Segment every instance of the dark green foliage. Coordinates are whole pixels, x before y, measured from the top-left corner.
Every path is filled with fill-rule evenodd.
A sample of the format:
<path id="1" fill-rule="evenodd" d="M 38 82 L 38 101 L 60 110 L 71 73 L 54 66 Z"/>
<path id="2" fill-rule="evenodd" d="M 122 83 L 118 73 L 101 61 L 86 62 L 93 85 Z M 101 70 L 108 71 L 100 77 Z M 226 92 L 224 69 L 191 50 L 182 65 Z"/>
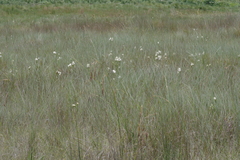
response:
<path id="1" fill-rule="evenodd" d="M 118 3 L 127 4 L 125 3 L 131 4 L 142 3 L 153 3 L 172 4 L 178 4 L 176 5 L 183 4 L 200 5 L 200 4 L 209 5 L 211 5 L 212 6 L 219 3 L 228 4 L 226 5 L 231 4 L 232 6 L 239 5 L 239 3 L 238 1 L 230 0 L 224 0 L 220 2 L 219 2 L 215 0 L 10 0 L 12 1 L 6 0 L 0 0 L 0 4 L 27 4 L 31 3 L 44 4 L 48 3 L 50 4 L 54 4 L 73 3 L 91 3 L 89 4 L 96 3 L 112 3 L 110 2 Z"/>
<path id="2" fill-rule="evenodd" d="M 215 0 L 205 0 L 204 3 L 208 5 L 214 5 L 215 4 Z"/>
<path id="3" fill-rule="evenodd" d="M 0 0 L 0 4 L 30 4 L 28 3 L 35 4 L 48 4 L 46 3 L 55 4 L 71 3 L 74 3 L 85 2 L 81 0 L 14 0 L 8 1 L 10 0 Z M 90 1 L 92 0 L 86 0 L 86 2 Z"/>

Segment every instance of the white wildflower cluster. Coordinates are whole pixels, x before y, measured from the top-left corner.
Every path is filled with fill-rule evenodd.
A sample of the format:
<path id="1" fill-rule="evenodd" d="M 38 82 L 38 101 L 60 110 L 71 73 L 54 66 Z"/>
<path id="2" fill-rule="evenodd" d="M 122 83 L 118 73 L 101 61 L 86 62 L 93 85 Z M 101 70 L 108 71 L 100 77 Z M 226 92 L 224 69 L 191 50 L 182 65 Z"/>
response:
<path id="1" fill-rule="evenodd" d="M 76 64 L 75 63 L 73 60 L 69 65 L 68 63 L 68 67 L 72 67 Z"/>
<path id="2" fill-rule="evenodd" d="M 189 57 L 192 57 L 198 62 L 202 61 L 200 60 L 200 56 L 202 56 L 206 53 L 204 52 L 201 53 L 189 54 Z M 196 65 L 192 62 L 189 64 L 192 66 Z"/>
<path id="3" fill-rule="evenodd" d="M 108 67 L 107 68 L 107 69 L 113 78 L 112 79 L 114 80 L 118 78 L 119 79 L 122 77 L 118 74 L 118 70 L 121 68 L 120 64 L 121 64 L 120 62 L 126 63 L 123 61 L 124 54 L 120 54 L 122 55 L 118 55 L 111 58 L 113 62 L 116 62 L 112 64 L 114 64 L 114 66 Z M 116 55 L 112 53 L 114 52 L 111 50 L 110 53 L 107 54 L 107 56 L 111 56 Z M 88 64 L 87 67 L 89 66 Z"/>
<path id="4" fill-rule="evenodd" d="M 36 61 L 40 60 L 40 57 L 36 57 L 35 60 Z"/>
<path id="5" fill-rule="evenodd" d="M 116 69 L 112 69 L 109 67 L 107 67 L 108 70 L 114 74 L 117 74 L 117 70 Z M 118 76 L 116 75 L 119 80 L 121 77 L 119 74 Z M 113 78 L 114 81 L 116 78 Z"/>
<path id="6" fill-rule="evenodd" d="M 155 60 L 161 60 L 162 58 L 161 51 L 160 50 L 156 52 L 155 55 Z"/>
<path id="7" fill-rule="evenodd" d="M 61 56 L 60 58 L 60 54 L 55 51 L 53 51 L 53 53 L 54 55 L 58 55 L 59 57 L 58 56 L 57 60 L 61 60 L 62 58 Z"/>
<path id="8" fill-rule="evenodd" d="M 204 55 L 206 53 L 204 52 L 201 53 L 189 54 L 189 56 L 194 58 L 197 62 L 200 62 L 201 61 L 199 57 Z M 206 64 L 206 67 L 210 67 L 211 66 L 210 62 L 209 64 Z M 196 65 L 192 62 L 189 64 L 192 66 Z"/>
<path id="9" fill-rule="evenodd" d="M 197 28 L 193 28 L 194 33 L 195 32 L 197 40 L 198 39 L 203 39 L 205 37 L 197 32 L 198 29 Z"/>
<path id="10" fill-rule="evenodd" d="M 116 77 L 119 79 L 122 77 L 120 76 Z M 114 81 L 116 78 L 113 78 Z"/>
<path id="11" fill-rule="evenodd" d="M 75 103 L 70 106 L 75 107 L 80 104 L 77 102 Z"/>
<path id="12" fill-rule="evenodd" d="M 119 62 L 123 60 L 121 58 L 117 56 L 116 58 L 115 56 L 115 61 L 118 61 Z"/>
<path id="13" fill-rule="evenodd" d="M 188 56 L 193 57 L 200 56 L 205 54 L 205 52 L 200 53 L 191 54 Z"/>

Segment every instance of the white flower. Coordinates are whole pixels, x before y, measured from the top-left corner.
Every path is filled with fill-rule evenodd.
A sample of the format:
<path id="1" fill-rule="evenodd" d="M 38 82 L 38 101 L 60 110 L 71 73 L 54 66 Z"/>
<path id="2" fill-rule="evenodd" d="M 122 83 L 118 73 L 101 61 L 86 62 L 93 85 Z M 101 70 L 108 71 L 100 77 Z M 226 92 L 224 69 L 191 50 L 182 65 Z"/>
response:
<path id="1" fill-rule="evenodd" d="M 41 58 L 37 57 L 36 56 L 35 61 L 37 61 Z"/>
<path id="2" fill-rule="evenodd" d="M 123 60 L 119 57 L 115 57 L 115 61 L 120 61 Z"/>
<path id="3" fill-rule="evenodd" d="M 116 70 L 112 70 L 113 73 L 116 73 Z"/>
<path id="4" fill-rule="evenodd" d="M 188 55 L 192 57 L 195 55 L 193 54 Z"/>
<path id="5" fill-rule="evenodd" d="M 72 104 L 72 107 L 76 107 L 76 104 Z"/>
<path id="6" fill-rule="evenodd" d="M 155 60 L 161 60 L 162 56 L 161 55 L 160 56 L 161 52 L 159 49 L 155 54 Z"/>
<path id="7" fill-rule="evenodd" d="M 141 45 L 140 47 L 140 51 L 144 50 L 143 49 Z"/>
<path id="8" fill-rule="evenodd" d="M 155 57 L 156 56 L 159 54 L 161 54 L 161 51 L 159 50 L 155 53 Z"/>
<path id="9" fill-rule="evenodd" d="M 161 60 L 162 56 L 160 55 L 159 55 L 154 58 L 157 60 Z"/>
<path id="10" fill-rule="evenodd" d="M 212 98 L 215 100 L 218 98 L 214 97 Z"/>
<path id="11" fill-rule="evenodd" d="M 87 68 L 91 67 L 90 66 L 90 64 L 87 64 Z"/>
<path id="12" fill-rule="evenodd" d="M 110 36 L 109 41 L 113 41 L 113 37 L 111 37 Z"/>
<path id="13" fill-rule="evenodd" d="M 61 73 L 61 72 L 57 70 L 56 72 L 60 77 Z"/>
<path id="14" fill-rule="evenodd" d="M 180 73 L 181 72 L 181 68 L 178 68 L 177 71 L 177 73 Z"/>
<path id="15" fill-rule="evenodd" d="M 75 62 L 73 60 L 69 65 L 68 63 L 68 67 L 74 66 L 75 64 Z"/>
<path id="16" fill-rule="evenodd" d="M 53 51 L 53 54 L 57 54 L 57 52 L 55 51 Z"/>
<path id="17" fill-rule="evenodd" d="M 193 63 L 189 64 L 192 66 L 195 64 Z"/>
<path id="18" fill-rule="evenodd" d="M 63 57 L 58 57 L 58 59 L 57 60 L 63 59 L 61 58 Z"/>

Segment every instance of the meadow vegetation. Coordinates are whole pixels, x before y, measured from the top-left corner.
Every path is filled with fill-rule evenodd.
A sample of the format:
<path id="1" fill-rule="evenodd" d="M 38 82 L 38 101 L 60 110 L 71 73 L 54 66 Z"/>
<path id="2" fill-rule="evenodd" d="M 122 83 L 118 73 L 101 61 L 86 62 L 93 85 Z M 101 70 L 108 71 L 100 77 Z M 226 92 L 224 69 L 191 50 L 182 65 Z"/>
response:
<path id="1" fill-rule="evenodd" d="M 153 5 L 136 5 L 116 3 L 107 4 L 42 5 L 1 5 L 0 10 L 0 64 L 0 159 L 17 160 L 34 159 L 83 160 L 102 159 L 147 159 L 175 159 L 179 160 L 210 159 L 240 159 L 240 92 L 240 15 L 233 11 L 220 11 L 219 8 L 206 10 L 198 9 L 178 9 L 161 4 Z M 236 0 L 227 3 L 237 4 Z"/>

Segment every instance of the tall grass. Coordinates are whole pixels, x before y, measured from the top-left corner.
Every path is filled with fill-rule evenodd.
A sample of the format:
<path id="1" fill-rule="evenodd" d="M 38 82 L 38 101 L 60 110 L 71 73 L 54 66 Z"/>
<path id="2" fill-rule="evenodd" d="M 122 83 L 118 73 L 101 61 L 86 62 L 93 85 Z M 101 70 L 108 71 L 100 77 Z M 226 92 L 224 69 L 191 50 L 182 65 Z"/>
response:
<path id="1" fill-rule="evenodd" d="M 39 17 L 10 16 L 2 20 L 0 43 L 1 56 L 0 61 L 0 129 L 0 159 L 148 159 L 239 159 L 239 83 L 239 30 L 240 18 L 238 14 L 230 13 L 208 13 L 188 12 L 177 10 L 169 10 L 168 13 L 156 10 L 150 11 L 141 10 L 137 16 L 134 12 L 123 13 L 123 7 L 112 14 L 106 14 L 100 9 L 95 9 L 78 14 L 50 15 Z M 93 17 L 94 12 L 101 16 Z"/>

